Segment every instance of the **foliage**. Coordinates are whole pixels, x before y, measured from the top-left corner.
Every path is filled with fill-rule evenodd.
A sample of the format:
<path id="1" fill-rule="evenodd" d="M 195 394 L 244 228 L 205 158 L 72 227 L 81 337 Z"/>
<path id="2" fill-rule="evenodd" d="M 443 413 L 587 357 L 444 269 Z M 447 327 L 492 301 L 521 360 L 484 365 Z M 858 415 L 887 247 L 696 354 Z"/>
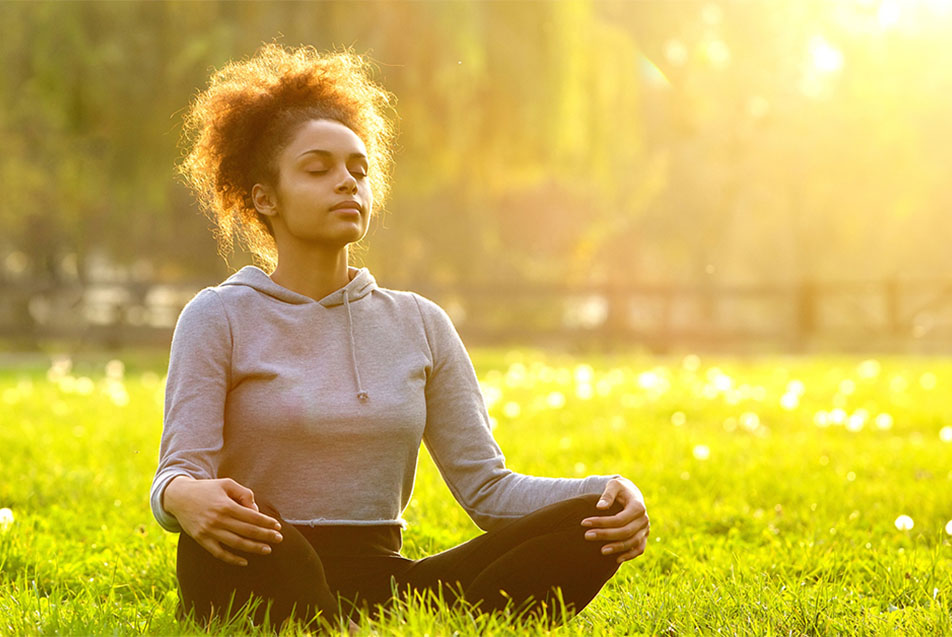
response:
<path id="1" fill-rule="evenodd" d="M 952 433 L 946 398 L 952 379 L 952 364 L 945 360 L 886 358 L 878 360 L 773 358 L 755 359 L 644 358 L 639 356 L 577 357 L 523 350 L 475 352 L 480 379 L 509 467 L 525 473 L 559 476 L 620 473 L 633 479 L 645 493 L 653 526 L 646 555 L 625 565 L 581 616 L 553 634 L 908 634 L 952 633 L 952 561 L 949 457 Z M 153 523 L 147 501 L 161 425 L 164 357 L 138 353 L 110 363 L 107 357 L 24 362 L 6 358 L 0 376 L 0 511 L 0 561 L 0 634 L 201 634 L 199 627 L 175 622 L 174 538 Z M 415 559 L 463 542 L 476 532 L 424 455 L 407 518 L 404 554 Z M 409 600 L 380 622 L 361 622 L 361 634 L 544 634 L 540 626 L 517 629 L 503 621 L 425 608 L 419 600 Z M 240 622 L 212 629 L 213 634 L 256 633 Z"/>
<path id="2" fill-rule="evenodd" d="M 109 3 L 11 2 L 0 4 L 0 183 L 5 193 L 0 258 L 26 255 L 37 273 L 55 274 L 65 261 L 85 276 L 88 259 L 100 255 L 165 277 L 224 274 L 205 221 L 173 175 L 182 109 L 215 67 L 251 54 L 263 43 L 310 44 L 325 51 L 346 44 L 377 62 L 380 81 L 399 97 L 400 143 L 392 200 L 368 240 L 364 261 L 397 283 L 451 282 L 520 277 L 536 280 L 763 280 L 932 274 L 951 265 L 944 240 L 950 192 L 945 184 L 952 140 L 948 117 L 952 70 L 942 62 L 952 9 L 947 0 L 825 2 L 797 0 L 767 3 L 598 1 L 520 2 L 235 3 L 213 2 Z"/>

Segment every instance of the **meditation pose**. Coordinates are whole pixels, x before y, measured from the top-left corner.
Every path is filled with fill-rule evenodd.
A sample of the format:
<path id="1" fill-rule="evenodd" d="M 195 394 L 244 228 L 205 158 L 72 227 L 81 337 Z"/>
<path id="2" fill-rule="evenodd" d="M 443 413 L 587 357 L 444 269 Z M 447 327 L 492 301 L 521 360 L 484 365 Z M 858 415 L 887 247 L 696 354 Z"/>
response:
<path id="1" fill-rule="evenodd" d="M 402 594 L 437 592 L 449 603 L 489 614 L 506 609 L 559 624 L 586 606 L 623 563 L 644 552 L 650 526 L 641 493 L 631 481 L 616 474 L 573 479 L 535 477 L 510 471 L 491 432 L 489 418 L 472 363 L 448 315 L 437 304 L 415 293 L 381 288 L 367 269 L 349 266 L 348 247 L 364 237 L 374 209 L 388 194 L 394 132 L 389 113 L 394 97 L 370 79 L 368 60 L 351 52 L 320 53 L 309 47 L 292 49 L 268 43 L 249 59 L 224 66 L 190 105 L 185 122 L 186 153 L 178 169 L 213 219 L 223 252 L 237 239 L 257 258 L 219 284 L 199 291 L 181 312 L 172 339 L 159 462 L 151 490 L 151 507 L 161 527 L 178 534 L 177 573 L 183 610 L 201 621 L 235 611 L 251 598 L 263 600 L 252 620 L 281 622 L 293 616 L 304 621 L 351 626 L 362 608 L 374 615 Z M 410 500 L 421 441 L 426 445 L 451 493 L 483 533 L 458 546 L 419 560 L 402 556 L 403 513 Z"/>

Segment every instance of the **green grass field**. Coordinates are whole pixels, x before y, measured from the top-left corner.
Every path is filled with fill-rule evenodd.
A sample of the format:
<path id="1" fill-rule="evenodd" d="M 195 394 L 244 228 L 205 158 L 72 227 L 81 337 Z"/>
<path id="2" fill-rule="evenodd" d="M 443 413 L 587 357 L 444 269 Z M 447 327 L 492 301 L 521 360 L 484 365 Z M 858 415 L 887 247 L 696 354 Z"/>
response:
<path id="1" fill-rule="evenodd" d="M 522 350 L 473 352 L 508 466 L 523 473 L 568 477 L 620 472 L 644 491 L 653 527 L 645 555 L 627 564 L 583 613 L 553 634 L 740 634 L 745 635 L 952 634 L 952 409 L 952 360 L 897 358 L 791 358 L 603 357 L 582 359 Z M 147 502 L 160 437 L 165 357 L 130 353 L 120 363 L 90 356 L 72 361 L 5 361 L 0 381 L 0 634 L 176 634 L 201 632 L 197 625 L 176 623 L 175 538 L 154 523 Z M 414 559 L 460 543 L 478 532 L 453 499 L 424 452 L 408 519 L 404 553 Z M 538 634 L 541 627 L 512 628 L 503 621 L 428 609 L 411 600 L 382 621 L 361 623 L 362 635 Z M 239 621 L 213 631 L 259 633 Z"/>

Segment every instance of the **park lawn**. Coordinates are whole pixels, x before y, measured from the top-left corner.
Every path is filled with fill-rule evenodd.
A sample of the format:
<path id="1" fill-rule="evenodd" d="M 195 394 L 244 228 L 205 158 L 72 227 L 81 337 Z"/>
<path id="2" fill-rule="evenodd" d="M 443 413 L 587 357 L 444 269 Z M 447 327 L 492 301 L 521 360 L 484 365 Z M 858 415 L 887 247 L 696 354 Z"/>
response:
<path id="1" fill-rule="evenodd" d="M 818 634 L 952 634 L 952 418 L 948 398 L 952 383 L 952 360 L 920 358 L 754 358 L 607 356 L 577 357 L 527 350 L 476 350 L 473 357 L 509 467 L 526 474 L 570 477 L 620 472 L 644 491 L 653 528 L 645 555 L 625 565 L 578 617 L 552 634 Z M 162 414 L 164 355 L 133 353 L 116 357 L 88 355 L 72 360 L 7 361 L 0 371 L 0 510 L 0 563 L 0 634 L 197 634 L 200 627 L 176 622 L 175 537 L 158 528 L 148 507 L 148 491 L 156 464 Z M 453 499 L 423 451 L 403 551 L 413 559 L 456 545 L 479 532 Z M 411 599 L 381 621 L 361 623 L 362 634 L 541 634 L 541 626 L 514 628 L 502 621 L 425 608 Z M 212 632 L 265 634 L 237 622 Z"/>

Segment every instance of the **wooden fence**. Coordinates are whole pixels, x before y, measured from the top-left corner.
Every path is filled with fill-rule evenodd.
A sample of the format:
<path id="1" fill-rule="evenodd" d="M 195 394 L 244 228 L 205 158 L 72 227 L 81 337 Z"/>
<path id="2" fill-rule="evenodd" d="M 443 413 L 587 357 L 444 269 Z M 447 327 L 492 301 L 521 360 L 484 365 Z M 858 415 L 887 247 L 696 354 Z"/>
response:
<path id="1" fill-rule="evenodd" d="M 462 285 L 453 287 L 407 286 L 440 303 L 448 311 L 467 344 L 516 344 L 569 347 L 641 347 L 654 352 L 690 351 L 753 352 L 886 352 L 932 354 L 952 354 L 952 280 L 948 279 L 895 279 L 876 281 L 808 281 L 785 285 L 736 286 L 640 285 L 598 286 L 541 285 L 522 282 L 488 285 Z M 57 340 L 90 347 L 116 348 L 131 345 L 168 345 L 175 319 L 186 302 L 209 281 L 192 281 L 174 284 L 146 283 L 102 283 L 85 286 L 39 284 L 28 281 L 0 281 L 0 336 L 9 348 L 34 346 L 38 341 Z"/>

